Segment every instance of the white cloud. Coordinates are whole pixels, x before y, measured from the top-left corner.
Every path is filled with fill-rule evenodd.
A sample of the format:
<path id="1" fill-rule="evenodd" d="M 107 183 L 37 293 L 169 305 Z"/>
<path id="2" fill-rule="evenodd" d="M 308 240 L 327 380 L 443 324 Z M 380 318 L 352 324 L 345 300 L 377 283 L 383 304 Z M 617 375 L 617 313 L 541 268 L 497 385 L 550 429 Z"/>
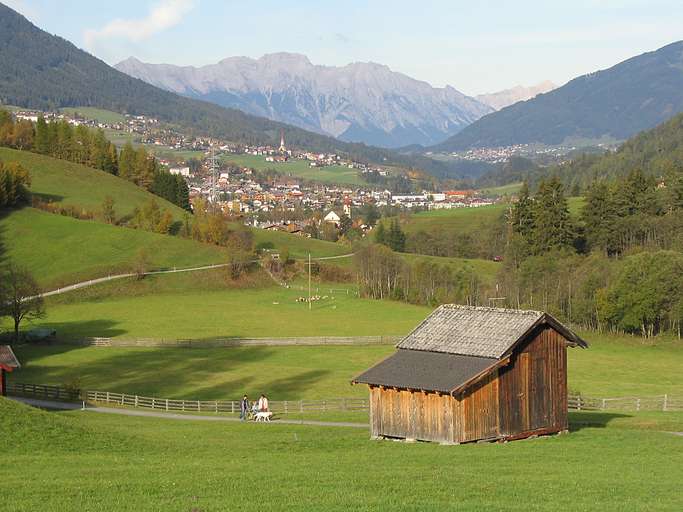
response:
<path id="1" fill-rule="evenodd" d="M 132 42 L 139 42 L 147 39 L 158 33 L 170 28 L 180 23 L 185 15 L 194 8 L 199 0 L 160 0 L 149 12 L 147 16 L 141 19 L 114 19 L 99 29 L 87 29 L 84 34 L 84 40 L 87 48 L 92 49 L 98 41 L 115 38 L 122 39 Z"/>

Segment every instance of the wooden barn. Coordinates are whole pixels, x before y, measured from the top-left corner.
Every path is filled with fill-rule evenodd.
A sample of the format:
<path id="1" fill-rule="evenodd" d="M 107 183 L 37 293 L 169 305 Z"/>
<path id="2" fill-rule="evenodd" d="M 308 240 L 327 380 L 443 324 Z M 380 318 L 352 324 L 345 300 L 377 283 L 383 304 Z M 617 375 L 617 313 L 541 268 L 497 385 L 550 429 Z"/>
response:
<path id="1" fill-rule="evenodd" d="M 587 348 L 587 343 L 551 316 L 544 312 L 450 305 L 442 305 L 397 345 L 398 351 L 357 377 L 351 382 L 366 384 L 370 387 L 370 423 L 373 438 L 385 437 L 456 444 L 482 440 L 509 440 L 564 431 L 568 428 L 567 405 L 567 346 Z"/>
<path id="2" fill-rule="evenodd" d="M 0 396 L 6 396 L 6 372 L 10 372 L 20 367 L 20 363 L 13 352 L 10 346 L 4 345 L 0 345 Z"/>

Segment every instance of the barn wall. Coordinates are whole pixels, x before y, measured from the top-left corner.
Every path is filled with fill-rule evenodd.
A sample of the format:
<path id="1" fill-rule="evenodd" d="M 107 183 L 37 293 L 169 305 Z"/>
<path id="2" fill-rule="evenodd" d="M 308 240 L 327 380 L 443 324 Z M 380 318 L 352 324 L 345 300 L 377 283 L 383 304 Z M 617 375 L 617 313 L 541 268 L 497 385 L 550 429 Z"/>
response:
<path id="1" fill-rule="evenodd" d="M 509 366 L 499 371 L 500 403 L 499 411 L 501 436 L 514 436 L 533 431 L 544 430 L 551 432 L 565 430 L 567 426 L 567 381 L 566 340 L 552 328 L 545 328 L 539 332 L 526 344 L 516 351 Z"/>
<path id="2" fill-rule="evenodd" d="M 370 408 L 371 429 L 373 437 L 389 437 L 413 439 L 426 441 L 453 442 L 453 400 L 450 396 L 433 393 L 375 387 L 371 387 L 370 392 Z"/>
<path id="3" fill-rule="evenodd" d="M 498 371 L 493 371 L 469 390 L 459 402 L 458 410 L 460 414 L 459 430 L 455 439 L 459 442 L 465 442 L 486 439 L 493 439 L 499 437 L 500 426 L 499 409 L 499 392 Z"/>

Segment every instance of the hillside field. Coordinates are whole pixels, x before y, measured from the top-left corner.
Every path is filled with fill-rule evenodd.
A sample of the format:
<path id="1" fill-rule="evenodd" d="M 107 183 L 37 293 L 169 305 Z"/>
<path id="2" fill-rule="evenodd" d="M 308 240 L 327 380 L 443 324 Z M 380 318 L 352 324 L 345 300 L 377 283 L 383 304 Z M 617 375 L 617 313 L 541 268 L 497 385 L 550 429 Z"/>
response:
<path id="1" fill-rule="evenodd" d="M 115 200 L 114 208 L 118 218 L 131 215 L 134 209 L 153 199 L 159 204 L 160 208 L 170 211 L 175 220 L 182 220 L 185 213 L 182 209 L 128 181 L 100 170 L 30 152 L 0 147 L 0 160 L 18 162 L 29 171 L 31 179 L 31 193 L 42 199 L 59 204 L 80 207 L 97 214 L 101 213 L 102 203 L 107 195 Z"/>
<path id="2" fill-rule="evenodd" d="M 252 168 L 258 170 L 272 169 L 279 172 L 306 180 L 315 181 L 324 183 L 344 185 L 362 185 L 366 182 L 360 177 L 358 170 L 340 166 L 314 167 L 310 167 L 309 162 L 305 160 L 291 160 L 285 163 L 267 162 L 263 156 L 243 154 L 238 155 L 226 154 L 221 157 L 222 161 L 232 163 L 237 166 Z"/>
<path id="3" fill-rule="evenodd" d="M 93 120 L 102 123 L 120 123 L 125 121 L 125 116 L 117 112 L 91 107 L 67 107 L 59 109 L 63 112 L 70 115 L 77 113 L 83 118 Z"/>
<path id="4" fill-rule="evenodd" d="M 429 312 L 429 308 L 394 302 L 357 299 L 352 288 L 335 284 L 314 285 L 313 293 L 328 297 L 313 304 L 312 312 L 308 310 L 308 305 L 296 302 L 296 298 L 307 295 L 306 288 L 285 288 L 270 282 L 270 286 L 240 289 L 194 289 L 186 284 L 174 291 L 154 290 L 141 296 L 124 292 L 81 300 L 83 293 L 96 293 L 96 290 L 70 293 L 50 300 L 47 305 L 47 317 L 34 321 L 33 326 L 49 326 L 56 329 L 61 337 L 70 339 L 94 336 L 120 338 L 199 339 L 219 337 L 344 336 L 379 335 L 403 335 Z M 156 278 L 162 281 L 177 279 L 184 280 L 184 276 L 164 276 Z"/>
<path id="5" fill-rule="evenodd" d="M 199 266 L 225 262 L 225 250 L 218 247 L 181 238 L 104 224 L 92 221 L 84 221 L 45 212 L 31 208 L 23 208 L 0 217 L 0 256 L 29 268 L 41 286 L 47 289 L 114 273 L 129 272 L 132 264 L 140 251 L 144 250 L 149 259 L 150 268 L 165 268 Z"/>

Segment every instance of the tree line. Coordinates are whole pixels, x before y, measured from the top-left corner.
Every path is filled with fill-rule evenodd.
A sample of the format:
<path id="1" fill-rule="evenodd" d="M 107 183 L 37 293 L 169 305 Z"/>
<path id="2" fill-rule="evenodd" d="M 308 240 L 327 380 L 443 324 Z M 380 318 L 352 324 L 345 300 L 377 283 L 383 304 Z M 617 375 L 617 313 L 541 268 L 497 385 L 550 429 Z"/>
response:
<path id="1" fill-rule="evenodd" d="M 0 208 L 10 207 L 14 207 L 28 202 L 30 197 L 29 189 L 31 182 L 28 171 L 19 164 L 15 162 L 10 162 L 4 163 L 0 161 Z"/>

